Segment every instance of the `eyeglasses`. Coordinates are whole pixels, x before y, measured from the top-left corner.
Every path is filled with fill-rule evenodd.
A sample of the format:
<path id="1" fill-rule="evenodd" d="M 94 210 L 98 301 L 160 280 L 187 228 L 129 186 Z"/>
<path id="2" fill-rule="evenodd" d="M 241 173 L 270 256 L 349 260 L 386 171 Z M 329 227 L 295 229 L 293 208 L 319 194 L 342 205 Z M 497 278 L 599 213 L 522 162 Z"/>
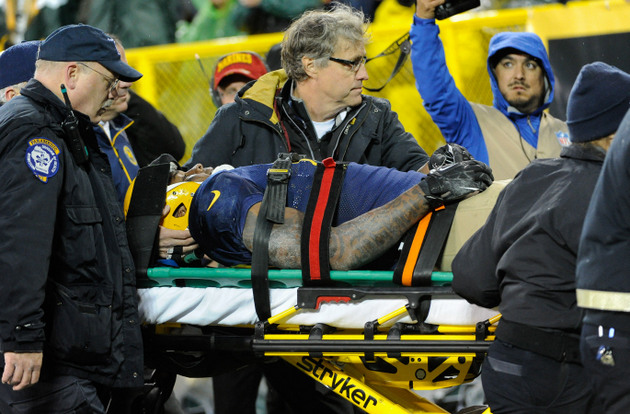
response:
<path id="1" fill-rule="evenodd" d="M 95 69 L 82 62 L 77 63 L 95 72 L 104 78 L 107 83 L 109 84 L 108 89 L 107 87 L 109 93 L 115 95 L 113 96 L 117 96 L 117 87 L 119 83 L 119 79 L 110 77 Z"/>
<path id="2" fill-rule="evenodd" d="M 367 62 L 367 58 L 364 56 L 352 61 L 338 58 L 332 57 L 327 58 L 331 61 L 341 64 L 347 67 L 353 71 L 354 72 L 358 72 L 361 66 Z"/>

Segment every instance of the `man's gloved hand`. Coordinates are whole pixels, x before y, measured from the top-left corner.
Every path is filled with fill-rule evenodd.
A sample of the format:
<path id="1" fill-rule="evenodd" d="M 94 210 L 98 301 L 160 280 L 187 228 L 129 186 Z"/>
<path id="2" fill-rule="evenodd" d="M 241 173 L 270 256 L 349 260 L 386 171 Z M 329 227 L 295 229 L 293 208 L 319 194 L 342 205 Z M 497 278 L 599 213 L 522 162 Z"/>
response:
<path id="1" fill-rule="evenodd" d="M 440 147 L 434 151 L 429 160 L 429 169 L 432 170 L 451 164 L 474 159 L 464 146 L 456 144 L 447 144 Z"/>
<path id="2" fill-rule="evenodd" d="M 447 165 L 433 170 L 418 184 L 424 193 L 431 209 L 435 209 L 445 204 L 458 201 L 475 192 L 481 192 L 491 185 L 494 179 L 491 168 L 484 163 L 473 159 Z"/>

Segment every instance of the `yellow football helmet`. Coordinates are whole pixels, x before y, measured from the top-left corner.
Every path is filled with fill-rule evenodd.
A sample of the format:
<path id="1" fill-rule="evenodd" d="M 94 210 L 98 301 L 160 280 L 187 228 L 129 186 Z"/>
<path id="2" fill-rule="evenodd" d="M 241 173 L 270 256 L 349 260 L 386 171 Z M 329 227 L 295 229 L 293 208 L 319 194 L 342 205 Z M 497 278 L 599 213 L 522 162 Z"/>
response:
<path id="1" fill-rule="evenodd" d="M 193 196 L 201 184 L 198 182 L 185 181 L 171 185 L 167 189 L 166 200 L 166 204 L 170 206 L 170 211 L 164 218 L 161 224 L 167 228 L 177 230 L 184 230 L 188 228 L 188 215 Z"/>

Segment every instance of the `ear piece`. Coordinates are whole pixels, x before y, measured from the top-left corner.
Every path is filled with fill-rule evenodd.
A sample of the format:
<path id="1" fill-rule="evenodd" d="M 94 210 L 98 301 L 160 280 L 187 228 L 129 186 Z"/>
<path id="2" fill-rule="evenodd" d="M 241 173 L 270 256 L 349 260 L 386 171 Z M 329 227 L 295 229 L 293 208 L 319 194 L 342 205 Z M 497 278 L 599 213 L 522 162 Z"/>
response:
<path id="1" fill-rule="evenodd" d="M 221 106 L 222 106 L 221 98 L 218 89 L 218 87 L 216 88 L 213 87 L 211 90 L 211 94 L 212 100 L 214 104 L 217 109 Z M 210 84 L 214 85 L 214 76 L 213 76 L 211 81 L 212 83 Z"/>

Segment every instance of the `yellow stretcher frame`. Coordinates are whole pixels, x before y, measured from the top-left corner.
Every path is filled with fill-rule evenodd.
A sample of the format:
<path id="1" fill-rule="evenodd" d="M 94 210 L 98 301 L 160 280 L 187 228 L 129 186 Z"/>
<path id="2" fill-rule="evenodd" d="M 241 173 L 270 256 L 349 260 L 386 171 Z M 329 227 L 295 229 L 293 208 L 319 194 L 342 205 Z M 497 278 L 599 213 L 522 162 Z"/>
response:
<path id="1" fill-rule="evenodd" d="M 149 327 L 145 343 L 150 343 L 173 356 L 178 352 L 212 352 L 216 350 L 238 350 L 239 346 L 259 357 L 284 359 L 299 371 L 319 382 L 367 413 L 445 413 L 444 409 L 419 395 L 415 390 L 429 390 L 457 386 L 471 381 L 477 377 L 488 346 L 494 339 L 494 331 L 500 315 L 473 325 L 438 325 L 394 323 L 399 317 L 408 313 L 414 319 L 421 301 L 436 297 L 448 297 L 454 295 L 448 284 L 450 273 L 436 272 L 434 279 L 437 286 L 422 288 L 397 287 L 409 300 L 408 304 L 375 320 L 366 322 L 362 330 L 342 330 L 322 324 L 304 327 L 283 324 L 284 319 L 304 308 L 305 301 L 276 314 L 264 322 L 258 322 L 254 328 L 236 327 L 234 333 L 228 328 L 220 328 L 217 333 L 208 328 L 194 327 L 206 331 L 200 336 L 193 334 L 179 335 L 183 328 L 190 327 L 177 324 L 163 324 Z M 249 274 L 249 269 L 173 269 L 149 268 L 149 280 L 145 284 L 157 286 L 182 286 L 185 279 L 188 286 L 238 285 L 240 279 Z M 358 289 L 359 294 L 378 294 L 379 290 L 391 293 L 391 287 L 382 287 L 393 277 L 391 272 L 356 272 L 351 272 L 353 283 L 359 281 L 361 273 L 372 276 L 381 287 Z M 291 284 L 297 271 L 271 271 L 269 277 L 273 281 L 282 278 L 282 282 Z M 339 294 L 347 290 L 349 296 L 357 287 L 340 287 Z M 332 279 L 342 280 L 344 272 L 333 272 Z M 480 409 L 478 413 L 490 413 L 490 409 Z M 309 301 L 305 308 L 312 308 L 314 301 Z M 331 288 L 322 288 L 328 295 Z M 189 376 L 181 372 L 174 372 L 180 375 Z"/>

